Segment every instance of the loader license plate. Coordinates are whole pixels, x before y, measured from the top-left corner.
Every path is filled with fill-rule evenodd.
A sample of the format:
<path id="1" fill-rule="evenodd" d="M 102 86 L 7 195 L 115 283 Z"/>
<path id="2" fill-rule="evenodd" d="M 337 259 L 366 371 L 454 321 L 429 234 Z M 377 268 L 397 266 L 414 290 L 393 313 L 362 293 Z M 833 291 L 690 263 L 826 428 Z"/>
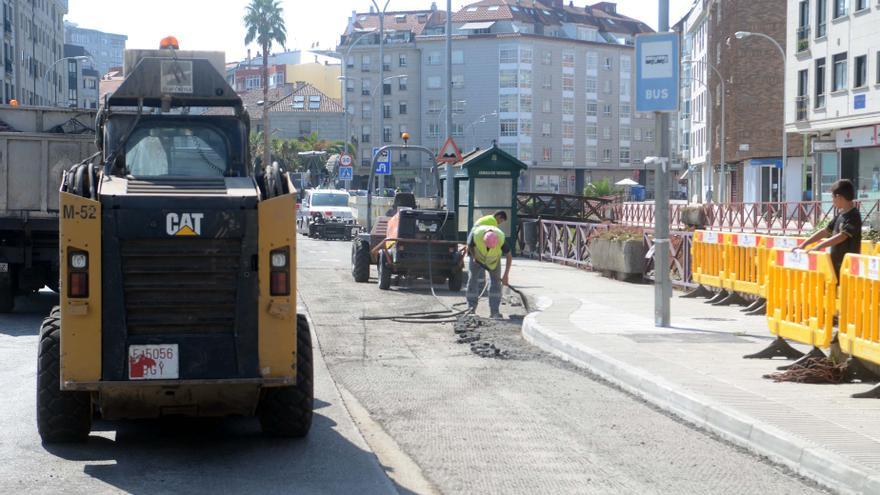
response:
<path id="1" fill-rule="evenodd" d="M 161 345 L 129 345 L 129 380 L 179 379 L 178 355 L 178 344 L 163 344 Z"/>

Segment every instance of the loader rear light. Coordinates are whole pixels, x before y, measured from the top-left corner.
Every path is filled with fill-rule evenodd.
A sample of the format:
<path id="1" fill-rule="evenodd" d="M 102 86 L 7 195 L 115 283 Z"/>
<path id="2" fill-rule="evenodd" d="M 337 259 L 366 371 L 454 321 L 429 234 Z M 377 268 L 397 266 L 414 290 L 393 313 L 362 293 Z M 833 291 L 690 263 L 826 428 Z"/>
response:
<path id="1" fill-rule="evenodd" d="M 68 296 L 72 298 L 84 298 L 88 297 L 88 273 L 84 272 L 71 272 L 69 275 L 69 283 Z"/>
<path id="2" fill-rule="evenodd" d="M 333 216 L 333 212 L 331 211 L 325 211 L 324 214 L 327 217 L 331 217 Z"/>
<path id="3" fill-rule="evenodd" d="M 270 251 L 270 296 L 286 296 L 290 295 L 290 282 L 289 278 L 290 266 L 289 248 L 284 248 Z"/>

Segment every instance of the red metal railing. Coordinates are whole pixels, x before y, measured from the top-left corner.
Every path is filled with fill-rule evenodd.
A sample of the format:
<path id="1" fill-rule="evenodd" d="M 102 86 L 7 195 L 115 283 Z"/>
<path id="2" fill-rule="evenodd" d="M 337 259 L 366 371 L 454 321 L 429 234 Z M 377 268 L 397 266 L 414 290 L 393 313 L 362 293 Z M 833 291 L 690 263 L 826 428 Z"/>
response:
<path id="1" fill-rule="evenodd" d="M 792 235 L 802 235 L 810 232 L 823 222 L 831 220 L 836 212 L 829 203 L 813 202 L 787 203 L 783 202 L 764 202 L 762 203 L 713 203 L 695 206 L 689 206 L 683 203 L 670 203 L 670 228 L 684 230 L 690 227 L 684 223 L 686 208 L 693 214 L 702 216 L 701 229 Z M 614 221 L 623 225 L 650 228 L 654 227 L 654 217 L 655 205 L 651 203 L 621 203 L 611 206 Z M 880 201 L 856 202 L 865 221 L 875 214 L 880 213 Z"/>

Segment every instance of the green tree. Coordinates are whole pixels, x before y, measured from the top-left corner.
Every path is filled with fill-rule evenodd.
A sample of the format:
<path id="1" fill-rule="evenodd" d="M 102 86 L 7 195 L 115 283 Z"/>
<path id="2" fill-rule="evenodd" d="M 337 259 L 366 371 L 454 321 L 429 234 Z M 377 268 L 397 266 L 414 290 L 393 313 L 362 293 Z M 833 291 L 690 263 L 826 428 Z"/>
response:
<path id="1" fill-rule="evenodd" d="M 268 66 L 269 54 L 274 42 L 284 47 L 286 43 L 286 29 L 283 17 L 283 11 L 279 1 L 271 0 L 251 0 L 251 4 L 246 7 L 244 22 L 247 31 L 244 42 L 247 46 L 255 41 L 261 46 L 263 60 L 262 67 L 263 101 L 263 137 L 262 155 L 264 167 L 271 163 L 270 158 L 270 140 L 268 131 L 270 127 L 268 109 L 270 105 L 268 98 L 269 83 L 268 78 Z"/>
<path id="2" fill-rule="evenodd" d="M 619 194 L 619 188 L 611 184 L 608 178 L 603 178 L 605 179 L 590 183 L 584 188 L 583 195 L 589 197 L 602 197 L 611 196 Z"/>

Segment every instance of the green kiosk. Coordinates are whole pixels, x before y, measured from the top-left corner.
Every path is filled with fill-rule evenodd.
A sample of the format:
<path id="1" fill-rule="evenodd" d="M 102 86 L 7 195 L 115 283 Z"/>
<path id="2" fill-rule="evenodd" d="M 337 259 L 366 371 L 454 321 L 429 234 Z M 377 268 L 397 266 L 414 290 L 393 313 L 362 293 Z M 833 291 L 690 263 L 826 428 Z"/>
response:
<path id="1" fill-rule="evenodd" d="M 453 164 L 454 170 L 456 215 L 458 219 L 459 240 L 464 242 L 476 219 L 486 215 L 490 215 L 499 210 L 507 211 L 509 221 L 502 226 L 512 250 L 516 249 L 517 223 L 517 215 L 516 198 L 520 173 L 527 169 L 527 165 L 493 144 L 491 148 L 473 151 L 463 156 L 461 161 Z M 439 173 L 441 180 L 440 192 L 444 195 L 445 187 L 446 167 L 450 165 L 439 165 Z"/>

